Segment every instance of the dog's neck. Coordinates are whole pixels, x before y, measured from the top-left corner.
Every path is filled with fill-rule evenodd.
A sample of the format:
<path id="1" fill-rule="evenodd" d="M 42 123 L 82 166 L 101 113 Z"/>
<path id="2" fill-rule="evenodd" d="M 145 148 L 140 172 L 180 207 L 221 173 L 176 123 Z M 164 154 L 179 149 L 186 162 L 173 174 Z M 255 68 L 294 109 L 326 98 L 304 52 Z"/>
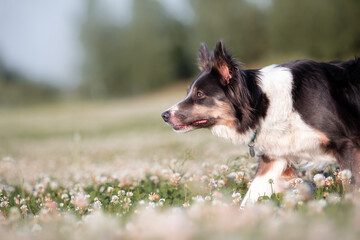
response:
<path id="1" fill-rule="evenodd" d="M 269 105 L 269 101 L 267 97 L 259 85 L 259 81 L 257 78 L 258 74 L 258 70 L 240 70 L 242 74 L 243 80 L 242 84 L 244 85 L 242 90 L 247 92 L 240 95 L 249 99 L 245 99 L 249 104 L 250 107 L 246 109 L 241 106 L 234 106 L 236 112 L 236 116 L 238 120 L 235 124 L 235 128 L 239 134 L 243 134 L 250 130 L 255 131 L 255 129 L 259 127 L 260 120 L 266 117 L 267 110 Z"/>

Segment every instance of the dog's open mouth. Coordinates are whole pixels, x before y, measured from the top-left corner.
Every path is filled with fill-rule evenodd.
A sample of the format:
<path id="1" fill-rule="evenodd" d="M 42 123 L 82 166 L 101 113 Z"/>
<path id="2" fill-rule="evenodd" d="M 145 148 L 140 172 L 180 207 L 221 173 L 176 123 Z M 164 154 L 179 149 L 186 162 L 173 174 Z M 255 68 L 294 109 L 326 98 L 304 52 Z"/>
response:
<path id="1" fill-rule="evenodd" d="M 194 127 L 203 127 L 207 125 L 209 121 L 206 119 L 201 119 L 203 120 L 198 120 L 186 125 L 177 125 L 173 126 L 174 130 L 178 131 L 182 130 L 186 130 L 191 128 Z"/>

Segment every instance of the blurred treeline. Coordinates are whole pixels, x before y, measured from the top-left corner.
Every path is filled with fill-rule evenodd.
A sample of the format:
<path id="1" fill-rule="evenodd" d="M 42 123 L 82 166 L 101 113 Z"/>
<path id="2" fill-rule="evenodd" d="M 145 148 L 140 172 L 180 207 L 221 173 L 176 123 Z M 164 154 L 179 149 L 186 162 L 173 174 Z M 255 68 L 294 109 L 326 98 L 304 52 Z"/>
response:
<path id="1" fill-rule="evenodd" d="M 206 42 L 211 49 L 219 39 L 223 39 L 237 58 L 251 66 L 266 62 L 286 60 L 296 57 L 304 57 L 322 60 L 329 60 L 350 58 L 360 52 L 360 0 L 274 0 L 269 4 L 263 6 L 244 0 L 199 0 L 189 1 L 194 12 L 193 19 L 189 22 L 184 23 L 177 20 L 167 13 L 159 2 L 154 0 L 133 0 L 132 20 L 126 26 L 104 19 L 97 10 L 96 5 L 100 0 L 88 2 L 88 11 L 87 20 L 83 27 L 83 40 L 87 56 L 84 71 L 84 83 L 82 91 L 94 97 L 132 95 L 151 90 L 179 80 L 188 78 L 196 74 L 196 61 L 197 49 L 200 42 Z"/>
<path id="2" fill-rule="evenodd" d="M 197 72 L 196 56 L 200 42 L 206 42 L 211 50 L 219 39 L 223 39 L 234 55 L 248 67 L 260 67 L 265 64 L 274 63 L 301 58 L 309 58 L 320 60 L 348 59 L 360 54 L 360 0 L 263 0 L 263 4 L 255 3 L 251 0 L 198 0 L 188 1 L 194 14 L 189 14 L 189 21 L 181 21 L 170 14 L 159 0 L 133 0 L 131 18 L 129 22 L 118 22 L 104 15 L 99 6 L 102 0 L 89 0 L 85 3 L 87 10 L 79 30 L 81 34 L 84 56 L 82 83 L 77 91 L 81 96 L 95 98 L 127 96 L 147 92 L 194 76 Z M 7 81 L 0 69 L 0 85 L 2 89 Z M 19 90 L 18 95 L 26 94 Z"/>
<path id="3" fill-rule="evenodd" d="M 54 87 L 44 83 L 36 82 L 32 79 L 29 79 L 21 74 L 17 72 L 9 70 L 5 68 L 0 60 L 0 106 L 12 106 L 28 104 L 32 104 L 42 102 L 45 100 L 50 101 L 56 100 L 60 95 L 59 90 Z"/>

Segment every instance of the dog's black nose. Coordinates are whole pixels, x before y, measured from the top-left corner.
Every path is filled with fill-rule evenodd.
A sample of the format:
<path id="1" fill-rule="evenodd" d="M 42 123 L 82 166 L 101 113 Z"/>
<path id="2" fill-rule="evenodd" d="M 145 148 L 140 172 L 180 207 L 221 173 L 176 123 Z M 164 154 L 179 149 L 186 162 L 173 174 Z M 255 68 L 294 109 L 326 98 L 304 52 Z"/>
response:
<path id="1" fill-rule="evenodd" d="M 170 112 L 168 111 L 166 111 L 161 114 L 161 115 L 165 122 L 168 122 L 170 117 Z"/>

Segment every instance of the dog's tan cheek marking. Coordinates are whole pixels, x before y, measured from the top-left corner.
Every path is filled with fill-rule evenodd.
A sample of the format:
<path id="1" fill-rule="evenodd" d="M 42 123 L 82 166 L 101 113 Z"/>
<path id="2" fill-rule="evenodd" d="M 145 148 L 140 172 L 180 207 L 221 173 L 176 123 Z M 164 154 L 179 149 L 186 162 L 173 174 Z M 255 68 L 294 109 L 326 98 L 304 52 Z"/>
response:
<path id="1" fill-rule="evenodd" d="M 232 121 L 233 123 L 234 118 L 231 113 L 232 112 L 231 108 L 228 104 L 218 101 L 220 100 L 215 100 L 215 103 L 213 107 L 201 106 L 203 105 L 195 104 L 193 107 L 194 117 L 199 115 L 199 118 L 212 118 L 221 119 L 221 123 L 224 125 L 232 126 Z"/>
<path id="2" fill-rule="evenodd" d="M 216 118 L 220 121 L 219 124 L 227 126 L 231 128 L 232 128 L 236 119 L 233 115 L 232 113 L 232 109 L 230 105 L 224 102 L 217 100 L 215 100 L 215 104 L 216 106 L 212 112 L 214 117 Z"/>

